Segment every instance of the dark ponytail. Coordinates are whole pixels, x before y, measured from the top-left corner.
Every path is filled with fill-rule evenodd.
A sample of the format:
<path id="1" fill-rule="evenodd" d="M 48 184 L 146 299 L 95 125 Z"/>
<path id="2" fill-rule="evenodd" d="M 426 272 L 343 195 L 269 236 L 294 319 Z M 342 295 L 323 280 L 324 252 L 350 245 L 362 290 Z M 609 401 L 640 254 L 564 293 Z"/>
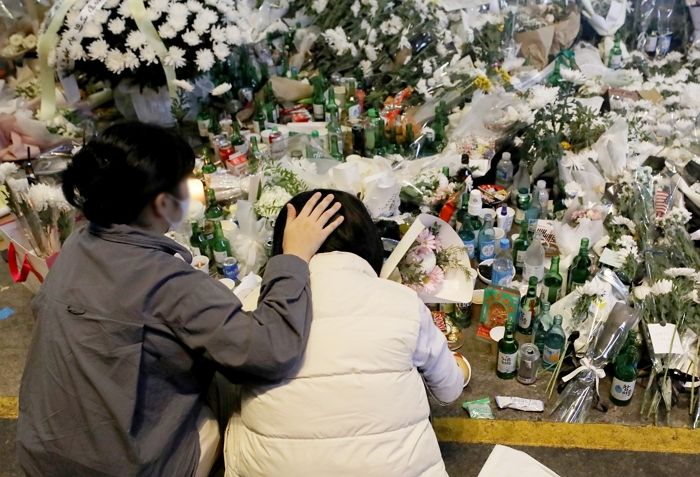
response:
<path id="1" fill-rule="evenodd" d="M 88 220 L 103 226 L 134 223 L 148 203 L 162 192 L 175 192 L 179 183 L 191 173 L 194 167 L 194 154 L 192 148 L 179 136 L 161 127 L 135 122 L 128 122 L 111 126 L 100 136 L 86 144 L 75 156 L 63 176 L 63 191 L 67 200 L 82 211 Z"/>

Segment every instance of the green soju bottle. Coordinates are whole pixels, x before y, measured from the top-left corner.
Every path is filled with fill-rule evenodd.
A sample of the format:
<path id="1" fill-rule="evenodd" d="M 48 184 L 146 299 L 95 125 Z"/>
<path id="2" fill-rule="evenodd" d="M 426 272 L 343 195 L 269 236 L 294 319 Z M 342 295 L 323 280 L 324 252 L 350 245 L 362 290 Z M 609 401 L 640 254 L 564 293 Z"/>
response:
<path id="1" fill-rule="evenodd" d="M 335 96 L 335 90 L 332 84 L 331 84 L 328 90 L 327 96 L 327 100 L 325 106 L 325 121 L 330 123 L 332 114 L 334 111 L 337 115 L 339 112 L 338 107 Z"/>
<path id="2" fill-rule="evenodd" d="M 543 302 L 547 302 L 551 304 L 555 303 L 559 299 L 563 283 L 563 278 L 559 272 L 560 260 L 559 255 L 552 258 L 550 268 L 543 281 L 542 297 L 541 298 Z"/>
<path id="3" fill-rule="evenodd" d="M 266 114 L 262 104 L 257 98 L 255 101 L 255 114 L 253 119 L 254 133 L 259 134 L 266 129 Z"/>
<path id="4" fill-rule="evenodd" d="M 200 255 L 209 257 L 211 260 L 211 255 L 209 243 L 206 238 L 198 222 L 192 222 L 191 227 L 192 233 L 190 237 L 190 244 L 194 256 Z"/>
<path id="5" fill-rule="evenodd" d="M 223 233 L 221 221 L 214 222 L 214 238 L 212 242 L 212 248 L 217 270 L 222 274 L 225 259 L 232 256 L 230 242 L 225 237 Z"/>
<path id="6" fill-rule="evenodd" d="M 509 321 L 506 325 L 505 336 L 498 342 L 498 354 L 497 369 L 496 373 L 499 378 L 504 379 L 512 379 L 516 377 L 517 371 L 517 358 L 519 346 L 514 337 L 514 327 L 513 323 Z"/>
<path id="7" fill-rule="evenodd" d="M 533 331 L 533 322 L 539 314 L 541 303 L 539 298 L 537 295 L 537 286 L 538 284 L 537 277 L 533 276 L 529 279 L 527 295 L 521 299 L 521 303 L 518 324 L 518 332 L 525 335 L 532 335 Z"/>
<path id="8" fill-rule="evenodd" d="M 314 85 L 314 89 L 312 101 L 313 115 L 314 121 L 325 121 L 325 100 L 322 86 L 323 80 L 321 76 L 315 78 Z"/>
<path id="9" fill-rule="evenodd" d="M 589 238 L 583 238 L 581 241 L 579 254 L 574 259 L 569 274 L 569 293 L 578 287 L 581 286 L 587 282 L 590 276 L 591 260 L 588 253 L 589 242 Z"/>
<path id="10" fill-rule="evenodd" d="M 216 199 L 215 192 L 212 188 L 207 188 L 207 207 L 205 211 L 205 219 L 212 221 L 220 221 L 223 217 L 224 213 L 222 208 L 219 205 Z"/>
<path id="11" fill-rule="evenodd" d="M 611 388 L 611 401 L 618 406 L 625 406 L 630 403 L 634 392 L 637 376 L 637 366 L 639 359 L 639 351 L 633 346 L 625 349 L 623 353 L 616 358 L 615 363 L 615 372 Z"/>
<path id="12" fill-rule="evenodd" d="M 344 158 L 343 152 L 344 144 L 344 138 L 341 126 L 339 124 L 337 112 L 332 111 L 330 121 L 327 127 L 328 133 L 329 148 L 332 157 L 337 160 L 342 161 Z"/>
<path id="13" fill-rule="evenodd" d="M 516 274 L 522 274 L 524 267 L 526 252 L 529 246 L 528 232 L 527 227 L 521 227 L 519 236 L 515 241 L 513 247 L 513 262 L 516 269 Z"/>

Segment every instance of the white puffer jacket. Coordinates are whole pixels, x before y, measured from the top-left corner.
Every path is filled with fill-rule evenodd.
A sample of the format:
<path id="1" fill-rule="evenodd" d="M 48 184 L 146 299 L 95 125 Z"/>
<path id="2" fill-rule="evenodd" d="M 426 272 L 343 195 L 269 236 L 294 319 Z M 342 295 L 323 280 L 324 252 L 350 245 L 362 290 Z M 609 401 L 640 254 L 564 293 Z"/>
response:
<path id="1" fill-rule="evenodd" d="M 226 433 L 225 452 L 227 477 L 393 477 L 445 477 L 446 473 L 436 437 L 429 421 L 429 406 L 423 380 L 412 362 L 419 332 L 420 302 L 415 292 L 407 288 L 379 278 L 366 261 L 352 253 L 318 254 L 310 263 L 314 314 L 306 353 L 298 373 L 280 385 L 248 387 L 242 390 L 241 409 L 231 419 Z"/>

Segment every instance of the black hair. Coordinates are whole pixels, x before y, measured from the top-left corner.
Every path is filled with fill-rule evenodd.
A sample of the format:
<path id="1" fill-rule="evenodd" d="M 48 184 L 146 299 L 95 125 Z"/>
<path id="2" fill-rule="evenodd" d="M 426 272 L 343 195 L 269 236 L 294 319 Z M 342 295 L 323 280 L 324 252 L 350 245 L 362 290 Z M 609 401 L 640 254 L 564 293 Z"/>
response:
<path id="1" fill-rule="evenodd" d="M 175 133 L 161 127 L 137 122 L 124 122 L 109 127 L 101 135 L 87 143 L 75 156 L 63 176 L 63 192 L 68 201 L 83 212 L 89 221 L 103 226 L 134 223 L 147 205 L 161 192 L 175 193 L 180 182 L 191 174 L 194 168 L 194 152 L 187 142 Z"/>
<path id="2" fill-rule="evenodd" d="M 334 201 L 341 203 L 341 209 L 332 220 L 341 215 L 344 217 L 344 221 L 325 241 L 318 252 L 325 253 L 337 251 L 353 253 L 366 260 L 373 269 L 379 274 L 383 264 L 383 247 L 377 228 L 363 203 L 356 197 L 348 193 L 336 190 L 318 189 L 317 190 L 300 193 L 288 202 L 293 205 L 297 212 L 301 211 L 310 198 L 317 192 L 322 193 L 324 197 L 329 194 L 334 195 Z M 282 254 L 283 236 L 287 220 L 287 210 L 286 205 L 281 211 L 276 221 L 274 230 L 272 254 L 277 255 Z"/>

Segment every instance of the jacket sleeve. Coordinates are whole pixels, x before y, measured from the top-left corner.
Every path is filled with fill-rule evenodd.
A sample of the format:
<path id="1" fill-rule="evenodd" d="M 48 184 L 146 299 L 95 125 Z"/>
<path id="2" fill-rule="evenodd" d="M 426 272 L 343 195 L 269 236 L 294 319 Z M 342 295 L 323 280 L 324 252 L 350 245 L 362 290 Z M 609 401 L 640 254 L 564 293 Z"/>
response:
<path id="1" fill-rule="evenodd" d="M 268 262 L 262 284 L 258 308 L 253 312 L 245 312 L 239 299 L 224 286 L 201 272 L 185 266 L 162 281 L 155 291 L 150 301 L 154 310 L 153 315 L 166 323 L 186 346 L 217 364 L 223 373 L 232 380 L 243 381 L 254 379 L 274 380 L 283 378 L 297 364 L 303 353 L 308 339 L 312 311 L 310 295 L 309 272 L 307 263 L 295 256 L 283 255 L 274 257 Z"/>
<path id="2" fill-rule="evenodd" d="M 436 399 L 443 403 L 449 403 L 454 401 L 461 395 L 464 384 L 463 374 L 455 360 L 453 353 L 449 350 L 446 339 L 443 334 L 433 322 L 431 314 L 427 307 L 420 303 L 420 322 L 419 335 L 416 349 L 413 359 L 414 364 L 422 375 L 429 390 Z"/>

